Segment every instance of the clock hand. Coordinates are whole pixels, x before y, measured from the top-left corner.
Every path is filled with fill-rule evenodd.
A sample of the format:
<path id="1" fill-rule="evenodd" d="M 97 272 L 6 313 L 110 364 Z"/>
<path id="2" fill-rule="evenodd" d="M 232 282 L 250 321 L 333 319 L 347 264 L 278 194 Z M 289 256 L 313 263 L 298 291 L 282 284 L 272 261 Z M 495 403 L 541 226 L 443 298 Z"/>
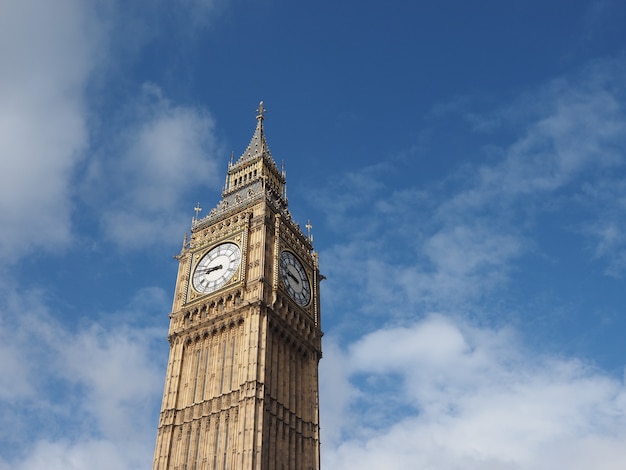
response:
<path id="1" fill-rule="evenodd" d="M 291 272 L 287 271 L 287 275 L 292 278 L 295 282 L 299 284 L 299 281 Z"/>
<path id="2" fill-rule="evenodd" d="M 208 274 L 210 274 L 212 272 L 223 268 L 222 264 L 217 266 L 213 267 L 207 269 L 205 273 Z"/>

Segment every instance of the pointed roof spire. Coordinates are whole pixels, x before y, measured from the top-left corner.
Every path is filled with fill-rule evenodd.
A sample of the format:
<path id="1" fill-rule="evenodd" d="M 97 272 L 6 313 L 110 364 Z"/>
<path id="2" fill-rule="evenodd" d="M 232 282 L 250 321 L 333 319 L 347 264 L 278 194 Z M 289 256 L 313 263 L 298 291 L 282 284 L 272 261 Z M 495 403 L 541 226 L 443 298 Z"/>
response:
<path id="1" fill-rule="evenodd" d="M 238 163 L 252 158 L 259 155 L 272 157 L 271 156 L 265 137 L 263 125 L 264 116 L 266 112 L 263 101 L 261 101 L 257 110 L 258 113 L 256 117 L 257 121 L 256 129 L 248 146 L 239 159 Z"/>

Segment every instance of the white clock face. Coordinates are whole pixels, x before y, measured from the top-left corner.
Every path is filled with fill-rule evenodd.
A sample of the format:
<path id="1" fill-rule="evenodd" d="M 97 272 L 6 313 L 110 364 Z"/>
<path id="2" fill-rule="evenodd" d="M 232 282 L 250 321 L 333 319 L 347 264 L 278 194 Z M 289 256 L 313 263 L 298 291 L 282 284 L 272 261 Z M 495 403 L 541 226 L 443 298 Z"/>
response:
<path id="1" fill-rule="evenodd" d="M 211 249 L 199 262 L 194 271 L 192 282 L 194 289 L 201 293 L 210 293 L 222 287 L 232 278 L 239 266 L 241 258 L 241 252 L 239 247 L 235 243 L 228 242 L 219 245 Z"/>
<path id="2" fill-rule="evenodd" d="M 311 290 L 309 281 L 304 267 L 294 254 L 288 251 L 283 251 L 280 256 L 280 276 L 289 294 L 295 301 L 298 305 L 305 306 L 309 304 L 311 297 Z"/>

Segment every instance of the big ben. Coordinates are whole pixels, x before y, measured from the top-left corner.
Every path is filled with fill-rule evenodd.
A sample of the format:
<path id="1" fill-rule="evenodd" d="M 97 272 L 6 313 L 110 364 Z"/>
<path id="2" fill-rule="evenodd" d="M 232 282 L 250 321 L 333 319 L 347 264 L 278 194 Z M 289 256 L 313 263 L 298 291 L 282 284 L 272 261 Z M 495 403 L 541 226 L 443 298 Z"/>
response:
<path id="1" fill-rule="evenodd" d="M 321 358 L 320 281 L 318 258 L 310 238 L 292 218 L 287 205 L 285 172 L 278 168 L 268 148 L 264 131 L 264 106 L 260 102 L 256 126 L 251 142 L 238 160 L 229 162 L 222 199 L 204 218 L 193 218 L 190 237 L 186 236 L 178 258 L 179 264 L 168 336 L 170 349 L 152 470 L 271 470 L 316 470 L 320 468 L 318 365 Z"/>

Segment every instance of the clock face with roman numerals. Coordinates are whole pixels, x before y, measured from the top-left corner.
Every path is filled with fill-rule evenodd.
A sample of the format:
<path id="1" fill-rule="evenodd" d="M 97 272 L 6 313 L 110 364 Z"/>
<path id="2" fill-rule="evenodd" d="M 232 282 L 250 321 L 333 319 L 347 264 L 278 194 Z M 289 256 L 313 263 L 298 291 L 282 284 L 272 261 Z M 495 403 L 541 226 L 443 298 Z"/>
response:
<path id="1" fill-rule="evenodd" d="M 311 299 L 311 290 L 309 281 L 305 270 L 302 264 L 292 252 L 288 251 L 283 251 L 280 256 L 280 276 L 285 287 L 290 296 L 293 298 L 298 305 L 303 306 L 308 305 Z"/>
<path id="2" fill-rule="evenodd" d="M 216 246 L 206 253 L 195 268 L 192 281 L 193 288 L 197 291 L 204 294 L 214 292 L 223 286 L 232 278 L 239 266 L 241 259 L 241 250 L 235 243 L 227 242 Z"/>

